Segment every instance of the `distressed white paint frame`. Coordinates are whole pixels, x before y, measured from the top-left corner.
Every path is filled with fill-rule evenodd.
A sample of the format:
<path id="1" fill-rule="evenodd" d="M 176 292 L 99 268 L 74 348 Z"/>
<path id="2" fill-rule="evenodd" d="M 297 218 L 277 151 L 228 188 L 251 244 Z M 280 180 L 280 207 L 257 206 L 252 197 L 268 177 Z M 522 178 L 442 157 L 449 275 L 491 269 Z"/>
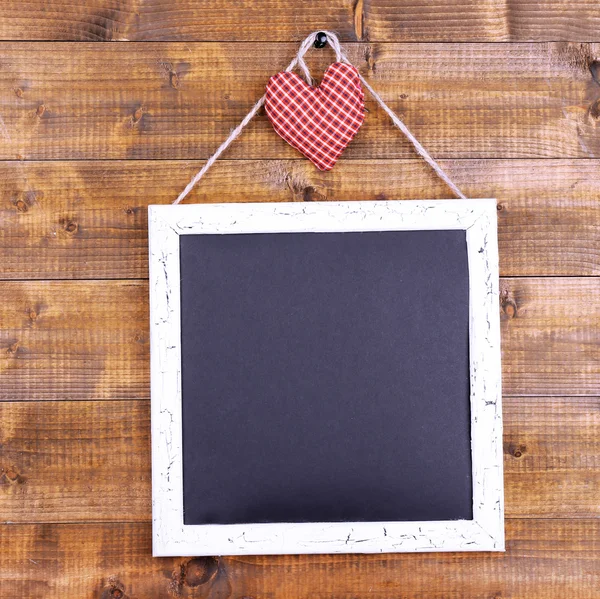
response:
<path id="1" fill-rule="evenodd" d="M 366 553 L 444 551 L 504 551 L 504 539 L 500 338 L 498 299 L 499 285 L 496 202 L 492 199 L 464 200 L 231 204 L 149 206 L 152 456 L 153 556 L 324 553 Z M 473 520 L 411 522 L 289 523 L 217 525 L 183 525 L 179 235 L 208 234 L 409 230 L 466 229 L 470 288 L 470 364 L 473 485 Z"/>

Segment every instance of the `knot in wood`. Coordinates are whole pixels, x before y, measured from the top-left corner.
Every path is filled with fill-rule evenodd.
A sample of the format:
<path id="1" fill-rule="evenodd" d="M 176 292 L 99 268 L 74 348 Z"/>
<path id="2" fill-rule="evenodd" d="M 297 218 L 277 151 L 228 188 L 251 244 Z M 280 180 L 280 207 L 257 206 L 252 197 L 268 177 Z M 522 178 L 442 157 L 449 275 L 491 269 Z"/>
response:
<path id="1" fill-rule="evenodd" d="M 21 199 L 19 199 L 14 202 L 14 204 L 18 212 L 24 213 L 28 211 L 28 207 L 26 202 Z"/>
<path id="2" fill-rule="evenodd" d="M 218 569 L 218 560 L 213 557 L 198 557 L 190 560 L 185 566 L 184 579 L 185 584 L 191 587 L 196 587 L 204 584 L 211 580 L 215 575 Z"/>
<path id="3" fill-rule="evenodd" d="M 314 201 L 319 201 L 326 200 L 326 196 L 320 193 L 312 186 L 306 186 L 303 191 L 303 201 L 307 202 Z"/>
<path id="4" fill-rule="evenodd" d="M 134 112 L 131 118 L 131 122 L 133 126 L 139 124 L 142 119 L 143 116 L 145 111 L 143 106 L 139 106 Z"/>
<path id="5" fill-rule="evenodd" d="M 71 220 L 65 222 L 64 229 L 67 233 L 72 234 L 74 234 L 78 229 L 78 224 L 73 221 L 69 221 Z"/>

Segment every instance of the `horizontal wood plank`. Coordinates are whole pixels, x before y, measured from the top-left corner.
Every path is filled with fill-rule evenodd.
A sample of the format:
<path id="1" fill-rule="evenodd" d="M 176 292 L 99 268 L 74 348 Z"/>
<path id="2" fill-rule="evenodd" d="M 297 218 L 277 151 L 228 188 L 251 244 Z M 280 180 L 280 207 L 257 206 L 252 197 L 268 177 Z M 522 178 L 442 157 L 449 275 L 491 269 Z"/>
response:
<path id="1" fill-rule="evenodd" d="M 242 0 L 233 3 L 226 0 L 214 0 L 202 2 L 191 0 L 145 0 L 141 2 L 112 2 L 105 0 L 87 0 L 82 3 L 74 3 L 69 0 L 29 0 L 22 4 L 16 0 L 5 0 L 0 11 L 0 39 L 24 40 L 131 41 L 299 41 L 312 31 L 319 29 L 335 30 L 342 40 L 356 40 L 357 28 L 364 17 L 360 5 L 355 13 L 354 2 L 344 0 L 327 0 L 317 4 L 310 2 Z M 586 13 L 585 0 L 575 0 L 582 5 L 573 10 L 573 15 L 578 17 Z"/>
<path id="2" fill-rule="evenodd" d="M 126 401 L 58 402 L 0 402 L 0 522 L 9 522 L 151 521 L 150 438 L 150 405 L 148 401 Z"/>
<path id="3" fill-rule="evenodd" d="M 600 411 L 600 398 L 572 397 L 511 397 L 505 397 L 503 405 L 505 493 L 506 517 L 538 517 L 555 518 L 600 516 Z"/>
<path id="4" fill-rule="evenodd" d="M 0 419 L 2 426 L 0 441 L 0 521 L 18 523 L 106 521 L 150 521 L 150 410 L 149 401 L 129 401 L 58 402 L 0 402 Z M 591 518 L 600 516 L 600 409 L 600 398 L 537 398 L 507 397 L 504 406 L 505 495 L 507 517 Z"/>
<path id="5" fill-rule="evenodd" d="M 269 77 L 285 67 L 297 50 L 297 45 L 278 43 L 147 43 L 113 44 L 69 43 L 6 43 L 0 46 L 0 86 L 5 92 L 0 97 L 0 159 L 203 159 L 212 153 L 262 94 Z M 402 117 L 423 145 L 437 158 L 600 158 L 600 50 L 597 44 L 541 43 L 487 44 L 354 44 L 348 45 L 349 56 L 376 89 Z M 366 122 L 345 153 L 346 159 L 415 157 L 413 148 L 391 124 L 388 116 L 369 99 Z M 264 114 L 255 119 L 228 151 L 227 158 L 293 158 L 299 155 L 276 135 Z M 333 58 L 329 52 L 310 54 L 309 61 L 313 74 L 320 75 Z"/>
<path id="6" fill-rule="evenodd" d="M 530 396 L 540 394 L 565 395 L 597 395 L 600 384 L 600 304 L 597 300 L 600 295 L 600 279 L 560 278 L 536 279 L 501 279 L 500 288 L 503 371 L 503 387 L 505 394 Z"/>
<path id="7" fill-rule="evenodd" d="M 171 203 L 202 164 L 198 162 L 160 161 L 63 161 L 59 162 L 0 162 L 0 279 L 72 279 L 146 278 L 148 273 L 147 205 Z M 461 160 L 441 163 L 469 197 L 494 197 L 498 199 L 500 267 L 503 276 L 600 275 L 600 160 Z M 400 160 L 342 161 L 331 172 L 320 172 L 305 160 L 257 161 L 223 161 L 216 164 L 185 202 L 235 202 L 351 200 L 446 198 L 451 194 L 442 181 L 419 159 Z"/>
<path id="8" fill-rule="evenodd" d="M 459 0 L 451 2 L 423 0 L 366 0 L 364 4 L 363 35 L 373 41 L 482 41 L 561 41 L 594 41 L 598 39 L 598 29 L 600 18 L 594 0 L 578 0 L 570 4 L 564 0 L 552 0 L 548 2 L 503 1 L 497 0 L 482 2 L 475 0 Z"/>
<path id="9" fill-rule="evenodd" d="M 57 281 L 53 282 L 0 282 L 0 323 L 0 372 L 3 382 L 0 394 L 2 400 L 121 399 L 149 397 L 148 288 L 146 281 Z M 502 280 L 500 301 L 503 359 L 503 385 L 505 395 L 531 396 L 538 395 L 597 395 L 600 387 L 600 306 L 600 278 L 515 278 Z"/>
<path id="10" fill-rule="evenodd" d="M 0 297 L 4 298 L 0 306 L 0 374 L 3 383 L 0 389 L 0 398 L 9 400 L 34 399 L 72 399 L 149 398 L 149 354 L 148 289 L 146 282 L 132 281 L 95 282 L 64 284 L 62 283 L 25 282 L 0 284 Z"/>
<path id="11" fill-rule="evenodd" d="M 30 0 L 23 2 L 4 0 L 0 13 L 0 39 L 44 40 L 111 41 L 125 40 L 148 41 L 184 40 L 191 41 L 283 41 L 298 40 L 313 30 L 324 29 L 334 30 L 344 40 L 368 39 L 372 41 L 491 41 L 562 40 L 581 41 L 598 40 L 600 18 L 595 0 L 556 0 L 542 3 L 460 0 L 448 4 L 440 0 L 396 0 L 392 2 L 384 0 L 328 0 L 318 3 L 283 0 L 265 2 L 244 0 L 233 3 L 223 0 L 199 3 L 192 0 L 172 0 L 167 3 L 160 0 L 115 3 L 104 0 L 88 0 L 84 3 L 74 3 L 68 0 Z"/>
<path id="12" fill-rule="evenodd" d="M 5 596 L 17 599 L 32 599 L 63 596 L 109 599 L 131 597 L 276 597 L 282 599 L 347 599 L 366 596 L 379 598 L 400 597 L 404 599 L 480 599 L 484 597 L 510 599 L 594 599 L 600 586 L 600 520 L 513 520 L 506 523 L 507 552 L 470 554 L 448 553 L 376 555 L 337 555 L 195 558 L 151 558 L 151 525 L 142 523 L 3 525 L 0 529 L 0 580 Z"/>

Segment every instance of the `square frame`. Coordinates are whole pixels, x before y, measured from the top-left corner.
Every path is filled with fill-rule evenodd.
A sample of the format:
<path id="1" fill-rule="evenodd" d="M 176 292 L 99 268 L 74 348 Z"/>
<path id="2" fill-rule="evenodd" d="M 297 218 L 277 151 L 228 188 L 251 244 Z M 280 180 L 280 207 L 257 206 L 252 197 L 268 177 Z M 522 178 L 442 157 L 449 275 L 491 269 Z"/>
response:
<path id="1" fill-rule="evenodd" d="M 504 551 L 504 520 L 499 297 L 499 280 L 496 201 L 492 199 L 463 200 L 365 201 L 340 202 L 212 204 L 149 206 L 150 309 L 153 556 L 340 553 L 376 553 L 442 551 Z M 397 522 L 268 523 L 191 525 L 183 524 L 183 481 L 179 235 L 210 234 L 447 230 L 466 230 L 469 276 L 469 328 L 471 440 L 473 495 L 473 520 Z"/>

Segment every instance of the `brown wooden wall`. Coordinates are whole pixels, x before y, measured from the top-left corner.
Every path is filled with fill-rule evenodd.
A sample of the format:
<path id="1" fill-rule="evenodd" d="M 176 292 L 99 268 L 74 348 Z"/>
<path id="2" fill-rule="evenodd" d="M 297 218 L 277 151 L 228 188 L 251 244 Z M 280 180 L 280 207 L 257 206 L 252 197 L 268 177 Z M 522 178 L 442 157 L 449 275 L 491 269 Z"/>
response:
<path id="1" fill-rule="evenodd" d="M 600 599 L 600 6 L 597 0 L 323 0 L 317 3 L 286 0 L 4 0 L 0 5 L 0 576 L 0 596 L 10 599 L 46 597 L 103 598 L 205 597 L 243 599 L 353 599 Z M 261 94 L 267 79 L 287 64 L 302 38 L 321 27 L 338 32 L 355 64 L 470 197 L 498 197 L 502 287 L 499 310 L 502 325 L 507 553 L 156 559 L 151 558 L 146 205 L 170 202 Z M 192 202 L 442 198 L 450 195 L 371 101 L 366 123 L 334 171 L 320 173 L 276 136 L 261 114 L 186 201 Z M 313 50 L 308 65 L 316 74 L 333 58 L 330 50 Z"/>

